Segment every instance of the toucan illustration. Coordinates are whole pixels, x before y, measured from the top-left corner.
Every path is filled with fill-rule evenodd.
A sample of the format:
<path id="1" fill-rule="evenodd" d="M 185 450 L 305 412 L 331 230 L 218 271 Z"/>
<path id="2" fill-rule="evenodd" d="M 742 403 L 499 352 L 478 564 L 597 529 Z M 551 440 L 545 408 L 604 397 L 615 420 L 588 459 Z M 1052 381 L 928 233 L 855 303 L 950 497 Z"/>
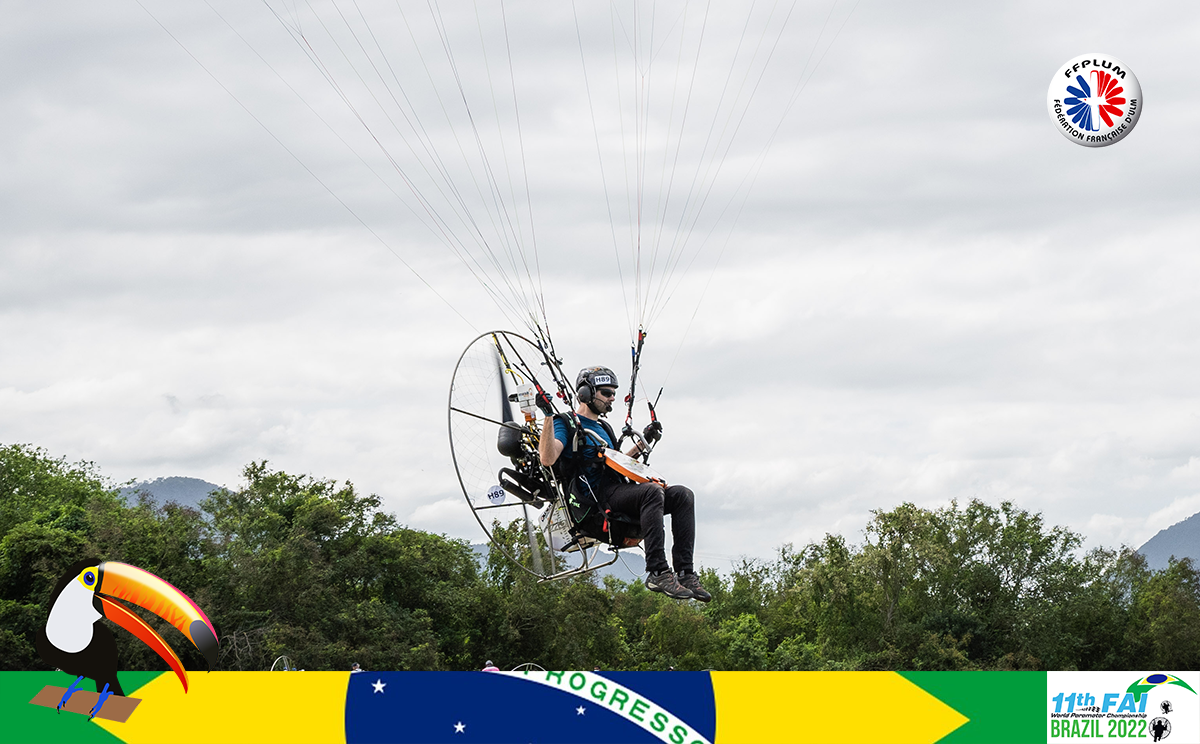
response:
<path id="1" fill-rule="evenodd" d="M 188 684 L 187 673 L 177 655 L 159 634 L 137 615 L 111 597 L 135 604 L 152 612 L 178 628 L 204 656 L 211 671 L 216 664 L 218 645 L 216 632 L 205 613 L 188 597 L 168 582 L 140 568 L 119 562 L 85 560 L 74 563 L 56 585 L 50 598 L 50 610 L 45 628 L 37 633 L 36 647 L 43 662 L 77 677 L 58 704 L 59 711 L 86 677 L 92 679 L 100 696 L 90 713 L 93 718 L 112 694 L 125 696 L 117 676 L 117 646 L 114 636 L 100 621 L 107 618 L 133 634 L 153 649 L 174 670 L 187 692 Z"/>

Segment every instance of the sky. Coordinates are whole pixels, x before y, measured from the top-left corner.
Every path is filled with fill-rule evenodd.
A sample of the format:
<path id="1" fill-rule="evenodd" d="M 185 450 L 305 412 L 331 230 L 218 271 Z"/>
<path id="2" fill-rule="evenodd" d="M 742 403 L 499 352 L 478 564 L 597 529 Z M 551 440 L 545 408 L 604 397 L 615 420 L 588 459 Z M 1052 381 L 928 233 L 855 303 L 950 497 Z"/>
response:
<path id="1" fill-rule="evenodd" d="M 657 393 L 665 434 L 651 464 L 697 493 L 698 560 L 718 569 L 837 533 L 858 544 L 873 509 L 1005 500 L 1082 534 L 1085 547 L 1136 545 L 1200 510 L 1199 363 L 1200 197 L 1200 79 L 1191 74 L 1200 7 L 1192 3 L 955 2 L 722 3 L 702 28 L 702 3 L 632 4 L 505 2 L 505 10 L 442 0 L 436 27 L 426 4 L 301 4 L 145 0 L 45 3 L 7 3 L 0 54 L 0 444 L 32 443 L 56 457 L 94 462 L 114 483 L 182 475 L 236 488 L 248 462 L 356 484 L 410 527 L 481 541 L 454 474 L 446 425 L 447 396 L 457 357 L 482 331 L 523 328 L 492 301 L 485 284 L 508 298 L 499 269 L 469 269 L 480 254 L 469 219 L 509 231 L 535 264 L 551 330 L 566 370 L 605 363 L 626 379 L 639 287 L 670 299 L 651 320 L 639 387 Z M 1046 109 L 1047 87 L 1060 64 L 1091 51 L 1118 56 L 1138 77 L 1147 104 L 1133 134 L 1108 148 L 1081 148 L 1059 134 Z M 328 43 L 338 9 L 369 19 L 361 40 L 378 66 Z M 509 209 L 491 210 L 478 152 L 484 152 Z M 655 246 L 679 248 L 676 272 L 648 271 Z M 634 264 L 638 193 L 642 193 L 643 285 Z M 464 99 L 477 119 L 478 141 L 461 113 Z M 439 42 L 438 27 L 454 45 L 454 69 Z M 316 65 L 288 29 L 312 45 Z"/>

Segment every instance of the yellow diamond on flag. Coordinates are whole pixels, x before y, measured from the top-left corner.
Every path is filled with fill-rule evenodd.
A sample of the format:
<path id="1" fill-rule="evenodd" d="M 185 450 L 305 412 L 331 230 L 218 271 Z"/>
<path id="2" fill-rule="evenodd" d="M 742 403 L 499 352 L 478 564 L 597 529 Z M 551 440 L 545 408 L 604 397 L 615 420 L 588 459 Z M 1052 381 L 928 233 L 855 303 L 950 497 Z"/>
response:
<path id="1" fill-rule="evenodd" d="M 933 744 L 970 720 L 895 672 L 711 672 L 716 711 L 716 734 L 714 744 L 859 744 L 871 744 L 884 741 L 896 744 Z"/>
<path id="2" fill-rule="evenodd" d="M 164 674 L 128 695 L 142 700 L 134 715 L 124 724 L 94 719 L 96 723 L 127 744 L 162 744 L 254 742 L 258 744 L 322 744 L 345 741 L 345 703 L 349 672 L 195 672 L 189 675 L 190 689 L 186 694 L 174 675 Z"/>

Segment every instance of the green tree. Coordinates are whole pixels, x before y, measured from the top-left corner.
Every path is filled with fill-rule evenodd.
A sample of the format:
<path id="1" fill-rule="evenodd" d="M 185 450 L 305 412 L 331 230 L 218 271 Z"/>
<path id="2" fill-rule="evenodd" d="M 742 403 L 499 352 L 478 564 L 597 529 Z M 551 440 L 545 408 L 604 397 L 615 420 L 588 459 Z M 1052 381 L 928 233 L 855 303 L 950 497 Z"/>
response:
<path id="1" fill-rule="evenodd" d="M 68 464 L 64 458 L 53 458 L 43 450 L 26 445 L 0 446 L 0 670 L 43 669 L 44 665 L 37 657 L 33 644 L 36 632 L 44 624 L 51 590 L 68 565 L 85 557 L 101 555 L 93 539 L 94 529 L 89 517 L 94 512 L 117 507 L 121 503 L 114 490 L 105 483 L 91 463 Z"/>
<path id="2" fill-rule="evenodd" d="M 532 561 L 523 521 L 494 526 L 493 537 L 518 563 L 493 549 L 482 572 L 468 543 L 404 527 L 382 509 L 378 496 L 358 494 L 353 485 L 275 471 L 262 462 L 246 466 L 242 487 L 213 492 L 199 510 L 142 499 L 127 504 L 90 463 L 70 464 L 33 447 L 0 446 L 0 655 L 5 669 L 42 669 L 32 642 L 45 617 L 49 593 L 67 565 L 85 557 L 122 561 L 147 569 L 182 589 L 210 615 L 221 639 L 220 669 L 265 669 L 282 653 L 308 669 L 346 669 L 353 660 L 370 669 L 476 669 L 489 657 L 506 667 L 529 661 L 548 668 L 665 669 L 1063 669 L 1194 668 L 1200 665 L 1200 572 L 1186 559 L 1155 572 L 1131 549 L 1079 551 L 1082 538 L 1008 502 L 994 507 L 977 500 L 930 510 L 906 504 L 873 513 L 860 546 L 834 534 L 799 549 L 784 545 L 772 561 L 743 560 L 728 574 L 702 570 L 712 603 L 676 602 L 645 589 L 643 583 L 583 576 L 544 584 L 520 567 Z M 134 637 L 114 627 L 123 668 L 163 671 L 164 662 Z M 139 612 L 179 652 L 189 670 L 205 664 L 177 630 L 147 612 Z"/>
<path id="3" fill-rule="evenodd" d="M 672 667 L 678 670 L 700 670 L 714 667 L 714 657 L 719 654 L 718 639 L 711 624 L 702 613 L 689 604 L 667 600 L 660 603 L 658 611 L 645 620 L 645 631 L 640 646 L 641 658 L 637 668 L 643 670 L 665 670 Z"/>
<path id="4" fill-rule="evenodd" d="M 723 655 L 718 668 L 747 671 L 766 670 L 769 653 L 766 631 L 755 614 L 746 613 L 722 622 L 716 634 L 716 639 Z"/>
<path id="5" fill-rule="evenodd" d="M 1200 669 L 1200 572 L 1195 571 L 1191 559 L 1176 560 L 1173 556 L 1166 570 L 1154 572 L 1135 595 L 1126 637 L 1130 643 L 1146 650 L 1141 658 L 1143 666 L 1168 669 Z"/>

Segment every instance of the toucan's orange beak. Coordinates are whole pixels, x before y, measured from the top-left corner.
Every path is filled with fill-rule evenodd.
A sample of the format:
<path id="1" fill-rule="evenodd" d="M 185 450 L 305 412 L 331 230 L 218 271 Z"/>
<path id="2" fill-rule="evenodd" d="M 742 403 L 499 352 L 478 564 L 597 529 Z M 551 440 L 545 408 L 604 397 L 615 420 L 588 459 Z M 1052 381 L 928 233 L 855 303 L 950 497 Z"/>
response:
<path id="1" fill-rule="evenodd" d="M 217 661 L 218 640 L 214 628 L 204 612 L 188 597 L 168 582 L 142 569 L 123 563 L 109 561 L 99 564 L 96 594 L 100 596 L 105 616 L 133 634 L 153 649 L 177 674 L 186 692 L 188 685 L 186 672 L 179 658 L 160 635 L 138 616 L 122 605 L 109 599 L 113 597 L 133 603 L 150 611 L 169 622 L 182 632 L 204 656 L 211 670 Z"/>

